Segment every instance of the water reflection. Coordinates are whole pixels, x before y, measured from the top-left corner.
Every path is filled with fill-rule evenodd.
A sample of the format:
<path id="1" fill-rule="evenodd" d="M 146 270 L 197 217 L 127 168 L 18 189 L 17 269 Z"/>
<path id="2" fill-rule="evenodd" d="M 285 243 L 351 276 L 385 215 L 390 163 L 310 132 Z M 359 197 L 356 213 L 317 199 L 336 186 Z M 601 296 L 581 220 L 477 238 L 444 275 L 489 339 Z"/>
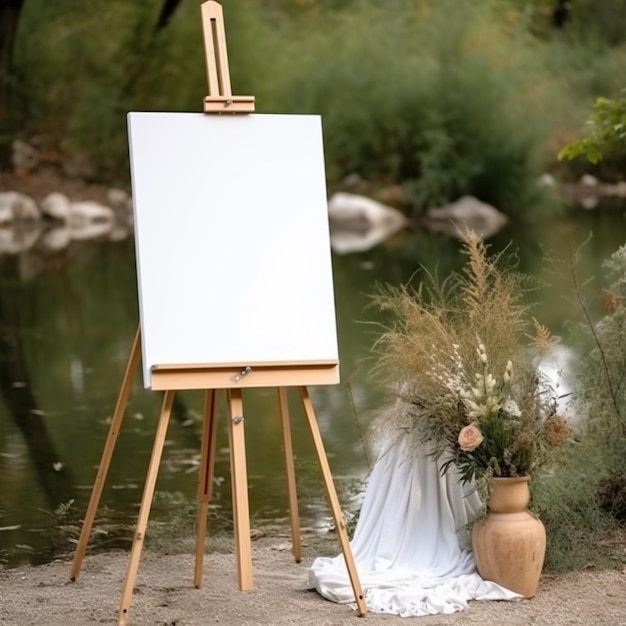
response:
<path id="1" fill-rule="evenodd" d="M 35 561 L 47 560 L 57 551 L 50 512 L 73 499 L 78 516 L 84 514 L 137 326 L 138 318 L 133 241 L 94 243 L 76 242 L 63 251 L 40 257 L 17 255 L 0 257 L 0 558 L 11 564 L 25 558 Z M 310 389 L 330 463 L 343 503 L 350 497 L 350 480 L 367 474 L 372 455 L 361 439 L 374 409 L 385 401 L 384 393 L 368 380 L 370 350 L 381 314 L 367 305 L 375 283 L 406 283 L 422 264 L 443 276 L 462 267 L 464 261 L 459 242 L 444 235 L 405 231 L 368 252 L 333 257 L 341 367 L 341 385 Z M 622 209 L 555 219 L 535 227 L 510 225 L 488 242 L 497 251 L 511 243 L 518 252 L 520 269 L 547 282 L 534 296 L 536 317 L 558 334 L 565 334 L 564 321 L 578 318 L 566 278 L 552 275 L 546 270 L 545 252 L 564 260 L 592 234 L 582 251 L 579 271 L 583 277 L 600 277 L 602 262 L 626 240 L 626 227 Z M 144 390 L 139 375 L 134 383 L 101 503 L 111 517 L 132 523 L 138 507 L 163 394 Z M 276 390 L 251 389 L 244 392 L 251 515 L 253 522 L 286 517 L 287 502 Z M 202 392 L 177 392 L 156 491 L 175 493 L 188 501 L 195 499 L 201 428 Z M 291 398 L 294 446 L 303 525 L 325 525 L 330 517 L 306 422 L 295 396 Z M 218 413 L 219 432 L 215 503 L 230 516 L 230 495 L 225 402 L 221 398 Z M 155 507 L 154 516 L 168 513 L 166 505 Z"/>
<path id="2" fill-rule="evenodd" d="M 19 434 L 28 453 L 28 463 L 34 470 L 37 482 L 41 490 L 46 496 L 49 506 L 56 506 L 62 497 L 72 493 L 74 480 L 69 470 L 62 463 L 44 419 L 44 413 L 39 406 L 28 366 L 20 324 L 20 312 L 9 285 L 15 285 L 18 276 L 16 258 L 7 258 L 4 264 L 4 276 L 3 287 L 0 291 L 0 327 L 3 331 L 0 335 L 0 353 L 4 356 L 0 361 L 0 394 L 7 409 L 8 416 L 13 419 L 13 425 Z M 8 458 L 19 459 L 19 453 L 8 452 Z"/>

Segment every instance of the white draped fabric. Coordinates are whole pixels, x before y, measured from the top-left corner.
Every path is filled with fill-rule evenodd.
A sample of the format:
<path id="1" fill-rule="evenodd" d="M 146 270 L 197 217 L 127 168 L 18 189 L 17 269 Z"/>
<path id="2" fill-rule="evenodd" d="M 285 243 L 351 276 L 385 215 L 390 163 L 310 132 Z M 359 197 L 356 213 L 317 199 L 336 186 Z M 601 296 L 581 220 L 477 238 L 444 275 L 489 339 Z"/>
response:
<path id="1" fill-rule="evenodd" d="M 368 610 L 372 612 L 394 614 L 407 617 L 460 611 L 467 607 L 468 600 L 518 600 L 519 595 L 492 582 L 483 580 L 476 571 L 467 524 L 474 518 L 481 505 L 478 493 L 463 487 L 453 471 L 441 477 L 438 464 L 428 457 L 415 455 L 404 441 L 389 442 L 379 456 L 369 480 L 351 546 L 360 582 L 364 592 Z M 309 585 L 329 600 L 357 607 L 343 555 L 334 557 L 317 557 L 309 570 Z"/>

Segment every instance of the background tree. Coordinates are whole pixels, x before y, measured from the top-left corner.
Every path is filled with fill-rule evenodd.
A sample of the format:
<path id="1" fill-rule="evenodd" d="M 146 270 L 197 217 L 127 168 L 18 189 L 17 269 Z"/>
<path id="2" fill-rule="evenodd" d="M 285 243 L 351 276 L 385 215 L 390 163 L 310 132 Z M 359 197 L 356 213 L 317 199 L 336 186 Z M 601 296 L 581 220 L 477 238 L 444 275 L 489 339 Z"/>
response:
<path id="1" fill-rule="evenodd" d="M 9 114 L 10 92 L 14 44 L 16 39 L 20 15 L 24 4 L 24 0 L 4 0 L 0 5 L 0 166 L 7 166 L 10 156 L 10 138 L 8 134 L 8 128 L 7 119 Z"/>
<path id="2" fill-rule="evenodd" d="M 313 0 L 240 0 L 236 3 L 224 2 L 231 78 L 235 92 L 255 94 L 258 113 L 315 114 L 322 115 L 329 192 L 339 189 L 352 173 L 369 183 L 371 191 L 402 188 L 404 209 L 418 219 L 429 207 L 453 201 L 461 195 L 471 194 L 513 216 L 530 219 L 549 210 L 544 198 L 550 192 L 535 183 L 544 171 L 569 180 L 579 176 L 580 163 L 561 162 L 555 157 L 565 143 L 578 139 L 580 127 L 598 93 L 613 97 L 623 85 L 620 72 L 626 63 L 626 0 L 571 0 L 484 0 L 479 3 L 460 3 L 456 0 Z M 199 0 L 145 0 L 131 3 L 126 0 L 12 0 L 1 7 L 22 6 L 7 83 L 13 92 L 1 129 L 5 146 L 17 138 L 32 144 L 56 163 L 83 162 L 89 178 L 125 187 L 128 183 L 127 112 L 131 110 L 200 111 L 207 87 Z M 562 5 L 569 13 L 562 28 L 555 27 L 552 14 Z"/>

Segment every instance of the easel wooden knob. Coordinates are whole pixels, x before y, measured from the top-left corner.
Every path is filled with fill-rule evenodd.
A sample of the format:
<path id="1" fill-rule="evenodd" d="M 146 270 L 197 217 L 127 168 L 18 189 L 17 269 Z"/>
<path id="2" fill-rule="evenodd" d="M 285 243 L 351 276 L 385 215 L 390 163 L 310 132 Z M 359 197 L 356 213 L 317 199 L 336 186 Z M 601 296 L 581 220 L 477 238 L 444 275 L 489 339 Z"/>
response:
<path id="1" fill-rule="evenodd" d="M 223 14 L 221 5 L 213 0 L 209 0 L 201 5 L 209 89 L 209 94 L 204 100 L 204 113 L 249 113 L 255 110 L 255 96 L 232 96 Z"/>

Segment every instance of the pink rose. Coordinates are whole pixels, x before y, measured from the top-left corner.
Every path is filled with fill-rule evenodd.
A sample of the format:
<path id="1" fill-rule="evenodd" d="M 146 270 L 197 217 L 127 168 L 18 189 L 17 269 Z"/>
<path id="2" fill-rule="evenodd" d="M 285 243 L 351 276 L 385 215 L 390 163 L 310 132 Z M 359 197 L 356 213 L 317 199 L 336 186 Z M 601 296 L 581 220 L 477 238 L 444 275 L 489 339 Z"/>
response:
<path id="1" fill-rule="evenodd" d="M 480 430 L 473 424 L 464 427 L 459 433 L 458 438 L 458 442 L 461 449 L 466 452 L 470 452 L 477 448 L 482 442 L 484 438 Z"/>

